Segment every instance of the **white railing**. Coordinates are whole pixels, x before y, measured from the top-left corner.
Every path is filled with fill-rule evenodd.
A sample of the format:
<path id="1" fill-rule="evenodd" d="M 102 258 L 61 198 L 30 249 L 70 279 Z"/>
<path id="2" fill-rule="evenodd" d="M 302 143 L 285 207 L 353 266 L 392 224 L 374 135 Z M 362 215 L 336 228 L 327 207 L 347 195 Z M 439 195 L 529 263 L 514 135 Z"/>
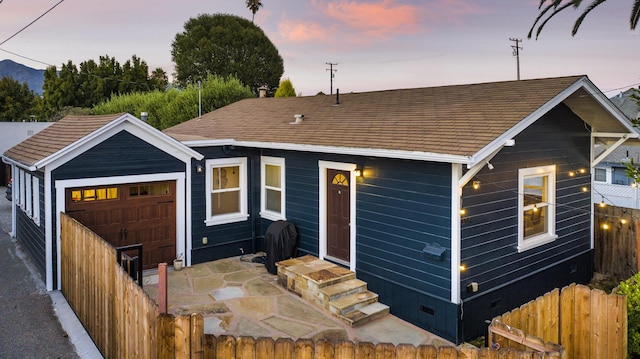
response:
<path id="1" fill-rule="evenodd" d="M 603 199 L 607 205 L 611 205 L 621 207 L 640 209 L 640 199 L 639 201 L 640 193 L 639 194 L 640 188 L 636 186 L 610 184 L 595 182 L 594 187 L 595 192 L 594 195 L 594 203 L 600 203 Z"/>

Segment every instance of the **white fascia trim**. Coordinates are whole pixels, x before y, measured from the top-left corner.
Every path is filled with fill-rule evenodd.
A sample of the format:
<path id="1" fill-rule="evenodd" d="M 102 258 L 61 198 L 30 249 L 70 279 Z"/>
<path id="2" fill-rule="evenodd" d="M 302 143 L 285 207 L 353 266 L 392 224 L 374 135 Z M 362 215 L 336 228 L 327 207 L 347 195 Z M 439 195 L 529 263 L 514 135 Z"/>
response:
<path id="1" fill-rule="evenodd" d="M 34 166 L 29 166 L 5 156 L 2 156 L 2 162 L 6 164 L 7 164 L 33 172 L 37 170 L 38 169 Z"/>
<path id="2" fill-rule="evenodd" d="M 52 170 L 65 163 L 71 159 L 104 141 L 121 131 L 124 130 L 188 164 L 191 158 L 201 160 L 204 156 L 131 115 L 126 114 L 113 121 L 67 146 L 41 160 L 33 164 L 34 168 L 41 168 L 47 166 L 52 166 Z"/>
<path id="3" fill-rule="evenodd" d="M 461 252 L 461 230 L 460 201 L 462 193 L 462 187 L 459 187 L 460 180 L 462 176 L 462 170 L 461 165 L 456 164 L 452 164 L 451 181 L 451 298 L 451 302 L 455 304 L 460 304 L 461 301 L 460 296 L 460 274 Z"/>
<path id="4" fill-rule="evenodd" d="M 637 130 L 633 128 L 626 116 L 610 102 L 594 84 L 585 76 L 575 82 L 546 103 L 537 109 L 503 134 L 499 136 L 486 146 L 471 157 L 468 166 L 470 168 L 476 164 L 486 160 L 484 159 L 505 144 L 508 140 L 512 139 L 544 115 L 566 99 L 580 88 L 584 88 L 596 101 L 608 110 L 620 121 L 631 133 L 638 134 Z"/>
<path id="5" fill-rule="evenodd" d="M 185 173 L 181 172 L 176 172 L 172 173 L 166 173 L 142 175 L 106 177 L 79 179 L 59 180 L 55 182 L 56 200 L 56 228 L 57 258 L 61 259 L 60 246 L 60 213 L 65 211 L 65 192 L 67 188 L 131 183 L 176 180 L 176 257 L 181 253 L 185 253 L 186 262 L 190 264 L 190 251 L 186 251 L 186 227 L 185 223 L 190 223 L 190 220 L 185 219 L 184 210 L 186 201 L 185 197 L 188 192 L 186 185 Z M 52 258 L 50 258 L 51 248 L 53 234 L 51 230 L 51 211 L 45 211 L 46 215 L 45 218 L 46 224 L 49 229 L 46 233 L 47 243 L 47 290 L 52 290 L 53 283 L 49 278 L 52 274 Z M 58 290 L 61 289 L 61 261 L 57 260 L 57 275 Z M 45 171 L 45 191 L 48 185 L 51 189 L 51 181 L 50 170 Z M 45 200 L 45 204 L 46 208 L 51 208 L 51 195 L 46 195 Z"/>
<path id="6" fill-rule="evenodd" d="M 468 164 L 471 159 L 467 156 L 447 154 L 441 154 L 428 152 L 393 150 L 370 148 L 345 147 L 284 143 L 248 141 L 238 141 L 231 139 L 225 139 L 223 140 L 187 141 L 182 143 L 191 147 L 201 147 L 227 145 L 232 145 L 242 147 L 298 151 L 320 153 L 340 154 L 375 157 L 416 160 L 449 163 L 455 163 Z"/>

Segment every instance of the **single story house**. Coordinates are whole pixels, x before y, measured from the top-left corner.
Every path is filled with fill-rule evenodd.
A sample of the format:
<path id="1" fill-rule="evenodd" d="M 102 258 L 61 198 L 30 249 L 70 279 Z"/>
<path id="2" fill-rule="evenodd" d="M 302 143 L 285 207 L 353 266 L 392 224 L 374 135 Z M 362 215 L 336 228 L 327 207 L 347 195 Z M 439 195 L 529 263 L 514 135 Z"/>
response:
<path id="1" fill-rule="evenodd" d="M 37 135 L 4 153 L 3 160 L 20 172 L 20 199 L 14 206 L 14 233 L 34 258 L 40 256 L 48 289 L 58 288 L 56 212 L 65 211 L 92 224 L 109 214 L 109 199 L 123 194 L 129 199 L 116 207 L 121 212 L 136 204 L 134 199 L 176 193 L 175 199 L 157 200 L 153 206 L 164 213 L 175 209 L 175 246 L 162 247 L 173 256 L 184 254 L 187 265 L 261 250 L 263 234 L 272 222 L 284 219 L 295 224 L 298 234 L 298 255 L 311 254 L 352 269 L 397 316 L 456 343 L 484 334 L 484 321 L 520 305 L 553 288 L 573 282 L 584 283 L 591 279 L 593 242 L 592 171 L 601 158 L 629 139 L 639 138 L 637 130 L 585 75 L 568 77 L 290 98 L 254 98 L 237 102 L 159 133 L 130 115 L 62 120 L 36 143 Z M 115 244 L 140 218 L 128 217 L 110 241 Z M 41 153 L 54 133 L 74 133 L 45 153 Z M 607 144 L 605 154 L 594 156 L 594 142 Z M 35 213 L 35 193 L 41 203 Z"/>

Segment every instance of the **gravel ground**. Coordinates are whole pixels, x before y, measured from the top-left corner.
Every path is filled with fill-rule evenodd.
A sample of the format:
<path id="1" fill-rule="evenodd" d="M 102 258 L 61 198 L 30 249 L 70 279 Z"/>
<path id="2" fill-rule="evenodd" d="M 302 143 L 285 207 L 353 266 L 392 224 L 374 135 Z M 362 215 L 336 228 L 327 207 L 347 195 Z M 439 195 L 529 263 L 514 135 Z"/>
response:
<path id="1" fill-rule="evenodd" d="M 0 274 L 0 358 L 78 358 L 74 347 L 71 343 L 66 332 L 62 328 L 53 308 L 51 298 L 47 293 L 43 282 L 29 261 L 28 257 L 8 234 L 11 229 L 11 203 L 4 198 L 5 188 L 0 186 L 0 259 L 4 264 Z"/>

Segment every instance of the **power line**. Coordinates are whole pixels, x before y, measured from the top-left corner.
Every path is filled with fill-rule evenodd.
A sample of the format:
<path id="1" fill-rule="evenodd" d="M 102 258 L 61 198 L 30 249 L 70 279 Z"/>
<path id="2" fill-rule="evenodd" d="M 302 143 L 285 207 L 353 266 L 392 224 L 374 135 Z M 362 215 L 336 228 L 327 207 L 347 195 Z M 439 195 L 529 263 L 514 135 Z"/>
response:
<path id="1" fill-rule="evenodd" d="M 23 31 L 39 20 L 55 8 L 65 0 L 61 0 L 53 6 L 35 19 L 31 22 L 19 30 L 8 38 L 1 42 L 0 41 L 0 46 L 2 45 Z"/>

